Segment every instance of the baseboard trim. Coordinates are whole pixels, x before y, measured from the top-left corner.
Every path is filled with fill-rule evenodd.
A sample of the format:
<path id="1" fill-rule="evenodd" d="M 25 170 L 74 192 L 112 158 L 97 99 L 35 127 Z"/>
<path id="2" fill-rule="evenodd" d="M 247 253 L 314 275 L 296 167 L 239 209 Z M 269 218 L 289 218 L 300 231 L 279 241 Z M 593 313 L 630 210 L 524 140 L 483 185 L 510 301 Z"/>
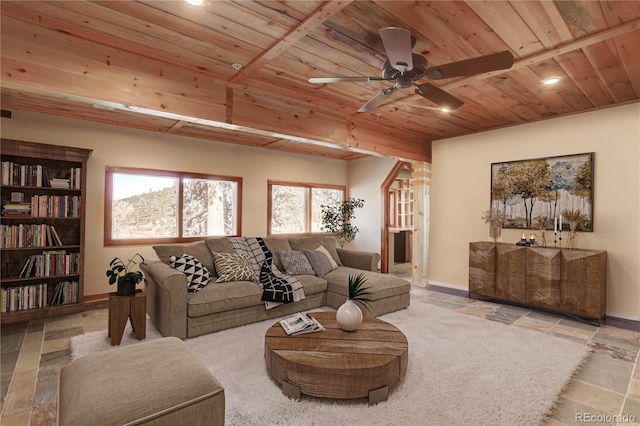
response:
<path id="1" fill-rule="evenodd" d="M 84 297 L 84 302 L 85 310 L 92 310 L 107 309 L 108 305 L 109 293 L 105 293 L 103 294 L 99 294 L 87 296 Z"/>
<path id="2" fill-rule="evenodd" d="M 607 315 L 604 321 L 606 325 L 609 325 L 614 327 L 626 329 L 637 332 L 640 332 L 640 321 L 623 318 L 612 316 Z"/>
<path id="3" fill-rule="evenodd" d="M 469 294 L 468 290 L 465 290 L 458 287 L 452 287 L 433 284 L 429 283 L 424 289 L 435 291 L 442 293 L 453 295 L 461 297 L 469 297 Z"/>

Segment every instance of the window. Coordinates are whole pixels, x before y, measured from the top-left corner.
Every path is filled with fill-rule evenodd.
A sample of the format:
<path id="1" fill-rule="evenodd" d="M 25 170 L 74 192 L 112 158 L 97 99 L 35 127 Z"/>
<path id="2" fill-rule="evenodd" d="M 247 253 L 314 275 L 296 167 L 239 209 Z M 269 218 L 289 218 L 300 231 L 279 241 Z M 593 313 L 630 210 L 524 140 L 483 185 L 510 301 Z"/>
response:
<path id="1" fill-rule="evenodd" d="M 220 176 L 158 170 L 107 167 L 105 177 L 105 230 L 104 241 L 105 245 L 115 245 L 164 243 L 195 240 L 207 236 L 240 236 L 240 207 L 242 178 L 236 177 Z"/>
<path id="2" fill-rule="evenodd" d="M 297 183 L 268 181 L 268 234 L 284 234 L 321 233 L 321 206 L 336 203 L 344 200 L 346 190 L 344 186 Z"/>

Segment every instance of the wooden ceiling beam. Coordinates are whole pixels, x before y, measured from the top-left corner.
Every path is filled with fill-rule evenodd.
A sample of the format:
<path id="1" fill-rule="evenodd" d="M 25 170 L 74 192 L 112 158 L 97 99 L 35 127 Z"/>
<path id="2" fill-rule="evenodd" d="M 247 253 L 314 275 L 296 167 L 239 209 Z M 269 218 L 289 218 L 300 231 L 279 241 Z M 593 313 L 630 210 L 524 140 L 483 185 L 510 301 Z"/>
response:
<path id="1" fill-rule="evenodd" d="M 265 62 L 269 61 L 280 55 L 284 51 L 313 31 L 317 27 L 336 14 L 353 1 L 351 0 L 331 0 L 326 2 L 313 13 L 296 25 L 283 37 L 265 50 L 230 79 L 229 83 L 240 83 L 247 79 L 249 76 L 261 68 Z"/>
<path id="2" fill-rule="evenodd" d="M 640 19 L 638 19 L 583 38 L 557 47 L 549 50 L 534 54 L 516 61 L 510 69 L 513 70 L 533 65 L 557 57 L 575 50 L 579 50 L 597 43 L 608 40 L 612 38 L 620 36 L 640 28 Z M 487 73 L 470 76 L 444 85 L 439 87 L 445 90 L 466 85 L 474 81 L 486 79 L 508 72 L 510 70 L 500 70 Z"/>

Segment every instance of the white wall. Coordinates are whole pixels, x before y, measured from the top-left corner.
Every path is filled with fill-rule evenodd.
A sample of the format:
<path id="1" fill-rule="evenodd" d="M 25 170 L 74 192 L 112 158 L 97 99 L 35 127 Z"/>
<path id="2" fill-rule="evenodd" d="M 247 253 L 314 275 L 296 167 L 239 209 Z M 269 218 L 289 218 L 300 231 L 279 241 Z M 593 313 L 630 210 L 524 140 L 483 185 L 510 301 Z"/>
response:
<path id="1" fill-rule="evenodd" d="M 349 247 L 360 250 L 372 251 L 381 254 L 381 242 L 383 222 L 382 210 L 383 204 L 381 189 L 382 184 L 395 165 L 397 160 L 380 157 L 368 157 L 349 161 L 349 197 L 360 198 L 365 200 L 364 208 L 356 210 L 356 217 L 351 223 L 359 228 L 359 233 Z"/>
<path id="2" fill-rule="evenodd" d="M 341 185 L 347 185 L 347 162 L 216 142 L 102 124 L 47 115 L 14 110 L 12 119 L 2 119 L 2 138 L 94 149 L 88 163 L 87 180 L 87 194 L 84 200 L 86 215 L 85 295 L 103 294 L 116 290 L 109 286 L 105 274 L 109 261 L 115 257 L 127 257 L 139 252 L 146 257 L 155 257 L 155 253 L 150 246 L 103 247 L 104 221 L 104 184 L 105 166 L 125 166 L 241 176 L 243 180 L 242 234 L 248 236 L 266 236 L 267 224 L 267 179 Z"/>
<path id="3" fill-rule="evenodd" d="M 608 250 L 607 297 L 607 314 L 638 320 L 640 316 L 640 104 L 629 105 L 434 142 L 432 172 L 429 277 L 430 282 L 468 289 L 468 244 L 472 241 L 487 241 L 488 227 L 481 219 L 481 213 L 490 208 L 490 164 L 496 162 L 594 152 L 594 232 L 578 232 L 576 248 Z M 515 230 L 503 230 L 502 242 L 516 242 L 521 233 Z"/>

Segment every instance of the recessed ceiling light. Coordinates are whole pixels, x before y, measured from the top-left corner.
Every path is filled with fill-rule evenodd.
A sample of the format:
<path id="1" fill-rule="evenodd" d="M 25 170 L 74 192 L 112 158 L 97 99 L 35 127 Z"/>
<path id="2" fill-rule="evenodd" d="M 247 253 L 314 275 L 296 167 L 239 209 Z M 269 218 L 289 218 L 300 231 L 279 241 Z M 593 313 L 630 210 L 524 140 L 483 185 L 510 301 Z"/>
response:
<path id="1" fill-rule="evenodd" d="M 444 113 L 449 113 L 451 110 L 447 107 L 440 107 L 439 110 L 440 111 Z"/>
<path id="2" fill-rule="evenodd" d="M 562 78 L 558 77 L 553 76 L 555 77 L 550 77 L 545 79 L 541 81 L 541 83 L 548 86 L 551 85 L 557 84 L 561 79 Z"/>
<path id="3" fill-rule="evenodd" d="M 202 6 L 204 4 L 204 0 L 184 0 L 189 4 L 195 6 Z"/>

